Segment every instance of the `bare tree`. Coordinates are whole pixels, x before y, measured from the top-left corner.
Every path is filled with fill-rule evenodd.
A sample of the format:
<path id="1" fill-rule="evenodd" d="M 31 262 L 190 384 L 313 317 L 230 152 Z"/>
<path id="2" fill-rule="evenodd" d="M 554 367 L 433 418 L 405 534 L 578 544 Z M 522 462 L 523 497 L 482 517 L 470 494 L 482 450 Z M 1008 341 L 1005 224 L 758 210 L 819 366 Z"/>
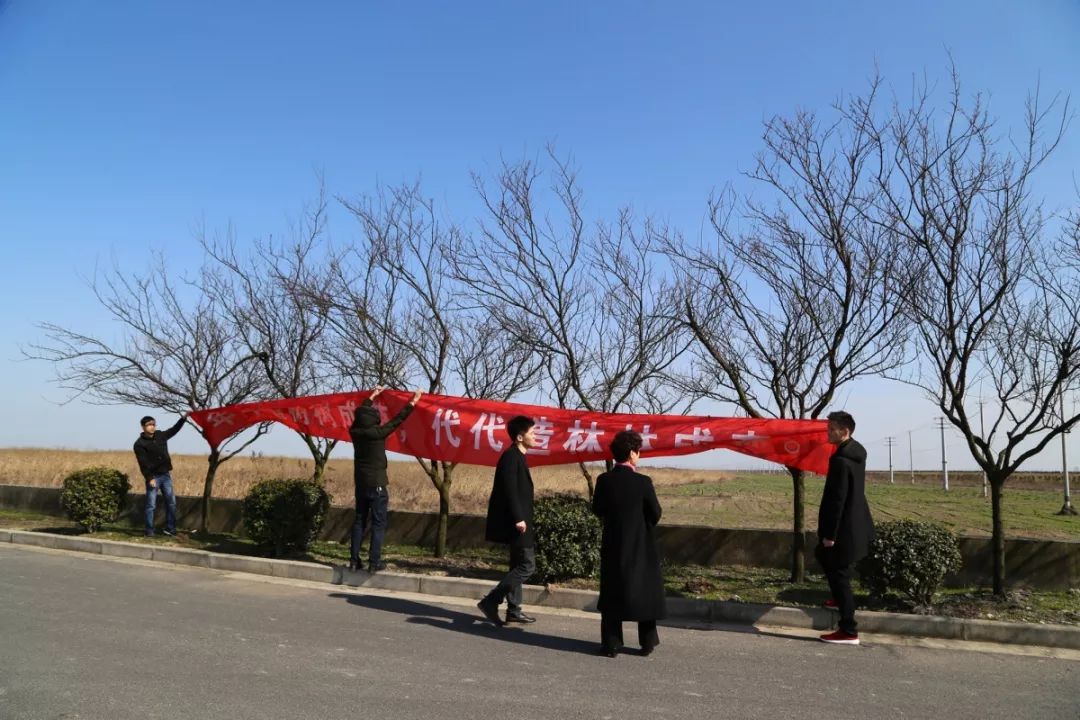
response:
<path id="1" fill-rule="evenodd" d="M 461 385 L 463 397 L 506 401 L 534 387 L 542 372 L 542 359 L 537 357 L 530 347 L 517 338 L 504 332 L 479 313 L 460 312 L 456 319 L 455 337 L 459 340 L 451 346 L 450 363 L 455 379 Z"/>
<path id="2" fill-rule="evenodd" d="M 347 382 L 344 375 L 333 371 L 328 344 L 328 308 L 312 300 L 312 289 L 326 282 L 317 256 L 326 222 L 326 198 L 321 188 L 316 203 L 305 208 L 289 242 L 277 242 L 272 238 L 255 241 L 249 250 L 240 251 L 231 232 L 223 239 L 211 239 L 201 232 L 200 241 L 207 254 L 216 264 L 215 271 L 204 274 L 205 292 L 216 299 L 238 331 L 240 338 L 250 353 L 259 357 L 268 387 L 277 397 L 290 398 L 343 391 Z M 313 479 L 322 483 L 326 465 L 338 441 L 298 432 L 312 456 L 314 464 Z"/>
<path id="3" fill-rule="evenodd" d="M 70 392 L 70 399 L 83 398 L 99 404 L 132 404 L 180 413 L 196 409 L 229 405 L 260 398 L 264 389 L 254 354 L 241 342 L 218 301 L 185 284 L 174 284 L 172 270 L 160 255 L 145 273 L 126 276 L 116 269 L 89 284 L 96 300 L 122 329 L 122 339 L 116 342 L 47 322 L 40 325 L 47 338 L 43 343 L 30 345 L 25 356 L 48 361 L 54 364 L 57 384 Z M 266 432 L 264 424 L 247 437 L 234 436 L 208 454 L 199 530 L 207 531 L 214 480 L 219 467 Z"/>
<path id="4" fill-rule="evenodd" d="M 878 84 L 875 80 L 866 96 L 835 105 L 836 118 L 827 121 L 808 111 L 771 119 L 765 126 L 764 145 L 748 177 L 764 185 L 774 202 L 739 200 L 731 190 L 714 196 L 708 205 L 716 242 L 692 244 L 676 233 L 668 234 L 667 254 L 681 276 L 680 320 L 693 335 L 693 368 L 684 381 L 693 393 L 732 405 L 752 417 L 816 419 L 829 409 L 841 387 L 861 377 L 888 374 L 903 365 L 904 328 L 896 296 L 899 260 L 892 235 L 872 220 L 878 150 L 870 120 Z M 792 582 L 802 582 L 805 574 L 805 471 L 789 466 L 793 487 L 793 525 Z"/>
<path id="5" fill-rule="evenodd" d="M 1051 266 L 1057 270 L 1049 273 L 1043 286 L 1055 294 L 1061 307 L 1076 309 L 1075 299 L 1080 298 L 1080 202 L 1078 208 L 1066 216 L 1063 225 L 1060 239 L 1051 255 L 1057 261 Z M 1066 464 L 1066 434 L 1070 429 L 1061 434 L 1063 473 L 1063 504 L 1057 515 L 1074 516 L 1080 514 L 1072 502 L 1068 470 Z M 1060 416 L 1064 422 L 1068 417 L 1065 405 L 1065 394 L 1063 391 L 1059 398 Z M 1080 318 L 1073 314 L 1070 318 L 1067 313 L 1063 320 L 1076 325 L 1080 324 Z M 1074 408 L 1076 407 L 1075 396 L 1079 388 L 1074 387 Z"/>
<path id="6" fill-rule="evenodd" d="M 378 191 L 374 196 L 363 196 L 353 201 L 341 201 L 360 223 L 365 241 L 359 256 L 360 263 L 384 278 L 383 284 L 396 290 L 384 314 L 379 332 L 393 349 L 423 381 L 429 393 L 444 393 L 447 385 L 451 352 L 454 342 L 454 325 L 449 286 L 451 279 L 444 273 L 442 247 L 446 230 L 436 216 L 433 203 L 423 198 L 418 184 Z M 416 458 L 439 495 L 440 512 L 435 547 L 436 557 L 445 556 L 454 463 Z"/>
<path id="7" fill-rule="evenodd" d="M 474 184 L 487 210 L 476 235 L 455 234 L 451 251 L 455 274 L 467 290 L 474 308 L 482 310 L 503 333 L 507 333 L 542 362 L 551 396 L 559 407 L 604 412 L 637 411 L 670 412 L 682 399 L 668 381 L 668 371 L 686 347 L 685 338 L 670 312 L 671 287 L 654 261 L 653 233 L 637 224 L 630 210 L 623 210 L 614 224 L 598 224 L 590 231 L 582 212 L 582 195 L 574 171 L 549 148 L 548 157 L 552 166 L 550 192 L 558 211 L 544 211 L 546 198 L 536 185 L 546 174 L 536 162 L 504 163 L 492 183 L 474 173 Z M 581 467 L 591 497 L 594 479 L 585 466 Z"/>
<path id="8" fill-rule="evenodd" d="M 465 397 L 504 400 L 536 383 L 540 364 L 509 339 L 499 336 L 483 318 L 468 313 L 458 301 L 458 288 L 450 272 L 445 250 L 457 228 L 440 220 L 431 201 L 423 197 L 419 184 L 386 189 L 342 203 L 361 224 L 363 242 L 337 259 L 332 287 L 335 321 L 341 329 L 358 322 L 367 338 L 379 338 L 378 355 L 367 354 L 373 367 L 380 367 L 386 357 L 393 358 L 393 376 L 379 377 L 400 387 L 418 380 L 430 393 L 443 393 L 458 386 Z M 445 554 L 455 463 L 416 458 L 439 494 L 440 509 L 435 548 L 437 557 Z M 349 288 L 364 287 L 362 296 Z M 374 348 L 364 348 L 361 352 L 372 353 Z"/>
<path id="9" fill-rule="evenodd" d="M 371 248 L 348 247 L 334 252 L 320 276 L 312 277 L 302 287 L 302 292 L 321 311 L 325 312 L 330 329 L 327 356 L 333 371 L 354 387 L 406 387 L 412 372 L 408 352 L 395 340 L 397 319 L 401 311 L 398 300 L 402 292 L 399 279 L 384 272 Z"/>
<path id="10" fill-rule="evenodd" d="M 1061 395 L 1080 381 L 1080 310 L 1076 270 L 1048 251 L 1053 237 L 1041 204 L 1032 197 L 1032 184 L 1036 171 L 1058 146 L 1069 120 L 1068 101 L 1042 105 L 1037 92 L 1028 101 L 1025 124 L 1019 137 L 1003 144 L 981 94 L 965 100 L 954 68 L 948 106 L 940 114 L 926 88 L 917 89 L 909 108 L 898 105 L 877 130 L 882 139 L 878 202 L 886 228 L 901 237 L 913 259 L 909 291 L 902 297 L 916 328 L 915 338 L 922 361 L 915 382 L 932 398 L 949 422 L 962 433 L 972 456 L 986 474 L 991 488 L 994 593 L 1002 595 L 1005 588 L 1005 555 L 1002 498 L 1004 483 L 1015 470 L 1080 420 L 1080 416 L 1063 417 L 1058 408 Z M 971 420 L 978 417 L 977 404 L 987 386 L 994 392 L 996 410 L 984 434 Z"/>

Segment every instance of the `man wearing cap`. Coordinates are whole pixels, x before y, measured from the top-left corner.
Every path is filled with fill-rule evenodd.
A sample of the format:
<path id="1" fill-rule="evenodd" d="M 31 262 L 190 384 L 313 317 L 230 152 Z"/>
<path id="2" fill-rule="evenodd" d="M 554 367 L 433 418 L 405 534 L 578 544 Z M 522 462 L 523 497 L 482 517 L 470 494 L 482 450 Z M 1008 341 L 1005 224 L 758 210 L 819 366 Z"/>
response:
<path id="1" fill-rule="evenodd" d="M 134 444 L 134 452 L 146 484 L 145 523 L 145 535 L 149 537 L 154 535 L 154 518 L 158 491 L 164 495 L 166 504 L 166 526 L 164 534 L 174 537 L 176 533 L 176 502 L 172 484 L 171 474 L 172 466 L 167 443 L 184 425 L 189 413 L 183 413 L 175 424 L 167 430 L 161 431 L 157 430 L 156 421 L 152 416 L 145 416 L 139 421 L 143 430 Z"/>

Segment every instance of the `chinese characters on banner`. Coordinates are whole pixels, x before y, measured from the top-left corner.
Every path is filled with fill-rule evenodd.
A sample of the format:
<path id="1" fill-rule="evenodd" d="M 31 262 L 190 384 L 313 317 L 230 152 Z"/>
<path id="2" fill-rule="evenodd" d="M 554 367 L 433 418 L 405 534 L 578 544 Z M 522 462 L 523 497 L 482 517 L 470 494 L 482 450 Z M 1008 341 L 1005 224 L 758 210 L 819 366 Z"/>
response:
<path id="1" fill-rule="evenodd" d="M 644 439 L 643 455 L 650 457 L 688 454 L 722 448 L 824 475 L 833 449 L 827 442 L 826 421 L 667 415 L 611 414 L 426 394 L 403 424 L 386 441 L 389 450 L 434 460 L 493 466 L 511 442 L 504 429 L 507 421 L 518 414 L 534 418 L 537 445 L 529 451 L 531 466 L 597 461 L 609 458 L 608 444 L 617 432 L 627 429 L 638 431 Z M 365 391 L 242 404 L 192 412 L 191 417 L 201 428 L 213 448 L 232 435 L 261 422 L 277 422 L 310 435 L 348 441 L 350 425 L 357 407 L 371 394 Z M 376 398 L 375 405 L 385 422 L 407 402 L 412 393 L 387 390 Z"/>

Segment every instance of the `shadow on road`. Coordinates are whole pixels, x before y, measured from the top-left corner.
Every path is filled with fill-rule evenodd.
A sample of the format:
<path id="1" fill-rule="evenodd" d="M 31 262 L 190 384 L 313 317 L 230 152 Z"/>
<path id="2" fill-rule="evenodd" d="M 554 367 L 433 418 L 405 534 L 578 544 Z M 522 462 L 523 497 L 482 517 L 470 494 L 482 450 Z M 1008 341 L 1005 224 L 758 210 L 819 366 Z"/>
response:
<path id="1" fill-rule="evenodd" d="M 771 637 L 805 642 L 820 643 L 819 634 L 821 630 L 809 630 L 802 632 L 777 628 L 772 628 L 768 629 L 757 629 L 756 634 L 767 637 Z"/>
<path id="2" fill-rule="evenodd" d="M 475 614 L 457 611 L 436 605 L 389 597 L 356 595 L 341 593 L 332 593 L 330 597 L 343 598 L 351 604 L 361 607 L 409 616 L 407 622 L 426 625 L 437 628 L 500 641 L 559 651 L 592 655 L 597 652 L 599 644 L 577 639 L 537 633 L 513 626 L 496 627 L 481 617 L 478 610 Z M 542 618 L 537 625 L 544 623 Z"/>

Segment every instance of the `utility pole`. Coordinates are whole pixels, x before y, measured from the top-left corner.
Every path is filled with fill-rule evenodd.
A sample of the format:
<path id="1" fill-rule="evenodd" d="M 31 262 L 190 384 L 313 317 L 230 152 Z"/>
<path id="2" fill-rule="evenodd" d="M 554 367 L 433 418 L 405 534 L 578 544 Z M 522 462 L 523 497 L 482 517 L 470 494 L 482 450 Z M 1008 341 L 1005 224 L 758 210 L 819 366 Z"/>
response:
<path id="1" fill-rule="evenodd" d="M 947 463 L 945 439 L 945 431 L 946 421 L 944 417 L 939 417 L 937 420 L 939 425 L 941 441 L 941 454 L 943 484 L 943 488 L 947 493 L 949 490 L 949 483 Z"/>
<path id="2" fill-rule="evenodd" d="M 912 431 L 908 429 L 909 443 L 909 467 L 911 484 L 915 485 L 915 477 L 913 465 L 913 456 L 912 435 Z"/>
<path id="3" fill-rule="evenodd" d="M 886 443 L 888 448 L 888 452 L 889 464 L 888 462 L 890 484 L 894 484 L 894 480 L 893 459 L 892 450 L 895 444 L 895 437 L 890 436 L 886 438 Z"/>
<path id="4" fill-rule="evenodd" d="M 986 440 L 985 432 L 983 408 L 986 403 L 981 399 L 979 400 L 980 416 L 980 433 L 983 440 Z M 984 469 L 983 473 L 982 494 L 983 498 L 988 497 L 988 476 Z"/>
<path id="5" fill-rule="evenodd" d="M 1069 472 L 1068 469 L 1067 447 L 1066 436 L 1070 431 L 1064 431 L 1061 435 L 1062 463 L 1062 467 L 1064 494 L 1064 503 L 1057 515 L 1078 515 L 1077 510 L 1071 505 Z M 1060 400 L 1061 406 L 1061 416 L 1064 423 L 1066 417 L 1065 410 L 1064 391 L 1062 391 Z"/>

